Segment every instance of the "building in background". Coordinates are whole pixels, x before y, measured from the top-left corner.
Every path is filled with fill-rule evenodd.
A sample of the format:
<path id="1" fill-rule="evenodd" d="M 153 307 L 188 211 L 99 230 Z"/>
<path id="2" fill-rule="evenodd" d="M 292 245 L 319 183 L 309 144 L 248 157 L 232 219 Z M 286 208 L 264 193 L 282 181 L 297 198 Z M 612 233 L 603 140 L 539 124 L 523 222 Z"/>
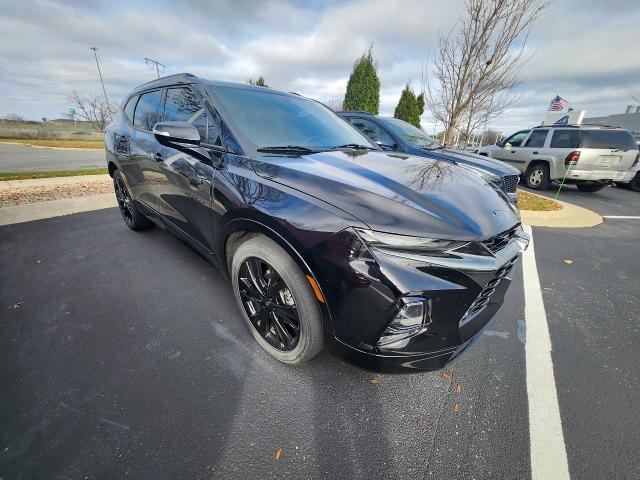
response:
<path id="1" fill-rule="evenodd" d="M 613 114 L 606 116 L 585 118 L 583 122 L 585 124 L 593 124 L 606 125 L 623 128 L 629 130 L 637 141 L 640 142 L 640 106 L 628 105 L 626 109 L 625 113 Z"/>

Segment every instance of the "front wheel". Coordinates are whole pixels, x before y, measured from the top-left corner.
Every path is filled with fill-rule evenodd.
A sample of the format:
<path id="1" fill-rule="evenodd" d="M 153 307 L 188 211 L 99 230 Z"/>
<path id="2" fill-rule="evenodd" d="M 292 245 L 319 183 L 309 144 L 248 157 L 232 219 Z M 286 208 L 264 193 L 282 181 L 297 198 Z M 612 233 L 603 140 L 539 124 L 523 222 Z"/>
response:
<path id="1" fill-rule="evenodd" d="M 538 163 L 540 164 L 535 164 L 529 167 L 525 175 L 525 182 L 528 187 L 532 189 L 539 190 L 544 190 L 549 188 L 550 182 L 550 174 L 548 165 Z"/>
<path id="2" fill-rule="evenodd" d="M 114 188 L 119 209 L 127 226 L 133 230 L 141 230 L 153 226 L 152 222 L 139 211 L 127 186 L 119 170 L 115 170 L 113 176 Z"/>
<path id="3" fill-rule="evenodd" d="M 591 192 L 596 192 L 602 190 L 606 185 L 606 184 L 599 182 L 593 182 L 589 183 L 580 183 L 576 184 L 576 186 L 579 191 L 593 193 Z"/>
<path id="4" fill-rule="evenodd" d="M 318 300 L 313 291 L 306 276 L 284 249 L 267 237 L 260 235 L 248 240 L 240 245 L 233 255 L 231 267 L 231 276 L 235 298 L 250 332 L 258 344 L 270 355 L 281 362 L 289 364 L 300 364 L 306 362 L 319 352 L 323 346 L 322 320 Z"/>

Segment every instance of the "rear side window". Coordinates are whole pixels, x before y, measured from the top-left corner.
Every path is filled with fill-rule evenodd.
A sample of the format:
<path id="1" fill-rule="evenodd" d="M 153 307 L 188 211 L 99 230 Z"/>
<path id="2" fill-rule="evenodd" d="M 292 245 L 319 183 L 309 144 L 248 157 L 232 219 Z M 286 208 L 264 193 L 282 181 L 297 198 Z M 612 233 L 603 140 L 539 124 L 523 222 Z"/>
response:
<path id="1" fill-rule="evenodd" d="M 550 144 L 550 148 L 579 148 L 580 144 L 580 131 L 573 129 L 575 130 L 554 130 L 551 140 Z"/>
<path id="2" fill-rule="evenodd" d="M 638 148 L 632 136 L 628 131 L 620 130 L 582 130 L 582 148 L 605 149 L 612 149 L 629 150 Z"/>
<path id="3" fill-rule="evenodd" d="M 534 130 L 529 137 L 526 142 L 524 146 L 527 147 L 538 148 L 543 147 L 549 130 Z"/>
<path id="4" fill-rule="evenodd" d="M 134 117 L 134 111 L 138 97 L 136 94 L 135 96 L 131 97 L 125 106 L 124 111 L 126 117 L 129 122 L 133 123 Z"/>
<path id="5" fill-rule="evenodd" d="M 134 120 L 134 126 L 142 129 L 151 131 L 156 122 L 161 121 L 162 105 L 162 91 L 160 90 L 149 92 L 141 95 L 135 109 Z"/>

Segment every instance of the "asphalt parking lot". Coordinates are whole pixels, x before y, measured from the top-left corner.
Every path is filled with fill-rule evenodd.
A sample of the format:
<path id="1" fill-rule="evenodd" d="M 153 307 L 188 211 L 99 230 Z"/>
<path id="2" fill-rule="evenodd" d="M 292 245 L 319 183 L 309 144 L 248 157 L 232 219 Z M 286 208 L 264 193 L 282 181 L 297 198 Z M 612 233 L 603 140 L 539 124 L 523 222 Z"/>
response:
<path id="1" fill-rule="evenodd" d="M 506 302 L 474 347 L 443 371 L 405 375 L 377 375 L 357 369 L 325 352 L 303 367 L 289 367 L 276 363 L 258 349 L 239 317 L 229 287 L 215 269 L 177 239 L 158 229 L 137 233 L 127 229 L 115 208 L 0 227 L 1 306 L 0 320 L 0 478 L 388 478 L 529 478 L 531 453 L 525 353 L 527 334 L 522 270 L 518 267 Z M 637 411 L 640 365 L 638 310 L 640 219 L 607 219 L 603 225 L 588 229 L 533 229 L 536 260 L 553 349 L 552 358 L 569 471 L 573 478 L 634 478 L 639 470 L 640 420 Z M 604 215 L 638 215 L 640 194 L 613 188 L 593 194 L 564 192 L 561 198 L 595 210 Z"/>

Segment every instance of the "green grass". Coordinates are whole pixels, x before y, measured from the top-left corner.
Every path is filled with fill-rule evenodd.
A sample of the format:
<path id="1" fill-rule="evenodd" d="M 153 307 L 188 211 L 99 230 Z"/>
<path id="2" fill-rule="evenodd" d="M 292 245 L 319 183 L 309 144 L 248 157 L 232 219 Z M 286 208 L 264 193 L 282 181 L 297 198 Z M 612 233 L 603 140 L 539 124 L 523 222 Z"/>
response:
<path id="1" fill-rule="evenodd" d="M 548 198 L 518 190 L 518 201 L 517 205 L 520 210 L 535 211 L 553 211 L 562 209 L 562 205 Z"/>
<path id="2" fill-rule="evenodd" d="M 104 149 L 104 140 L 88 140 L 66 139 L 61 138 L 59 139 L 38 139 L 16 138 L 0 138 L 0 143 L 16 143 L 34 146 L 59 147 L 67 148 Z"/>
<path id="3" fill-rule="evenodd" d="M 108 174 L 108 168 L 93 168 L 91 169 L 61 170 L 55 171 L 33 172 L 10 172 L 0 173 L 0 181 L 31 179 L 43 178 L 60 177 L 85 175 Z"/>

